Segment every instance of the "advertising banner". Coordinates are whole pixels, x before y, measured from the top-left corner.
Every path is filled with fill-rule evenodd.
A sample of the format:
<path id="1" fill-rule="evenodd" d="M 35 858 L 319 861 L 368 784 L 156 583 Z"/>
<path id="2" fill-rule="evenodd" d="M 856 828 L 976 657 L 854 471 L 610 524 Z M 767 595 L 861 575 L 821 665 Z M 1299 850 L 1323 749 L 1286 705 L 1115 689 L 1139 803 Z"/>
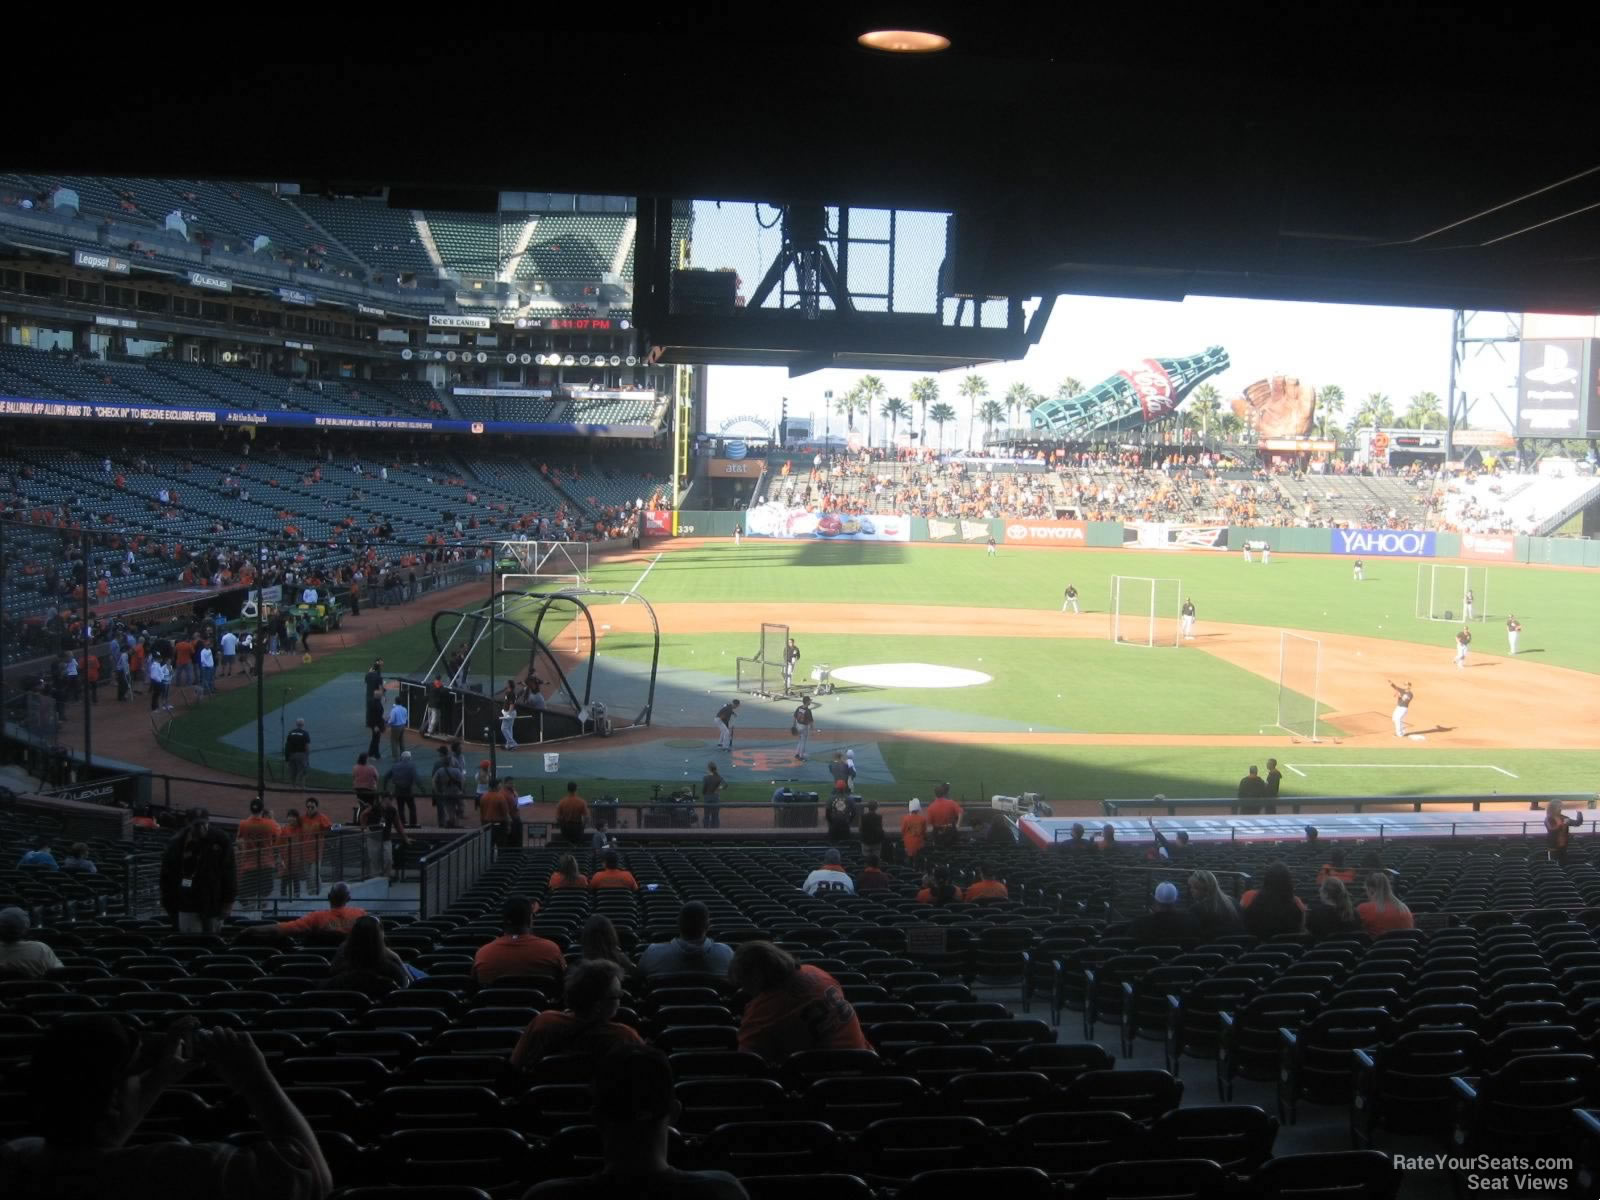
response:
<path id="1" fill-rule="evenodd" d="M 1582 436 L 1587 382 L 1585 377 L 1587 340 L 1578 338 L 1524 340 L 1521 344 L 1518 383 L 1518 413 L 1517 432 L 1519 436 L 1572 437 Z"/>
<path id="2" fill-rule="evenodd" d="M 748 511 L 747 535 L 754 537 L 787 538 L 813 538 L 830 541 L 864 541 L 909 542 L 911 529 L 909 518 L 896 514 L 855 515 L 811 512 L 770 502 Z"/>
<path id="3" fill-rule="evenodd" d="M 946 542 L 986 542 L 990 533 L 990 524 L 986 521 L 974 521 L 949 518 L 927 518 L 928 540 Z"/>
<path id="4" fill-rule="evenodd" d="M 1087 546 L 1087 523 L 1083 521 L 1061 520 L 1014 520 L 1005 522 L 1005 544 L 1045 545 L 1083 548 Z"/>
<path id="5" fill-rule="evenodd" d="M 755 479 L 761 472 L 764 465 L 761 460 L 745 458 L 734 459 L 730 458 L 714 458 L 707 463 L 706 473 L 708 477 L 721 478 L 742 478 Z"/>
<path id="6" fill-rule="evenodd" d="M 1367 557 L 1399 556 L 1404 557 L 1432 557 L 1435 553 L 1435 532 L 1372 529 L 1333 529 L 1332 554 Z"/>
<path id="7" fill-rule="evenodd" d="M 663 510 L 643 510 L 643 535 L 648 536 L 668 536 L 671 532 L 671 512 Z"/>
<path id="8" fill-rule="evenodd" d="M 557 435 L 640 438 L 655 436 L 655 427 L 643 424 L 612 425 L 565 422 L 470 421 L 448 418 L 377 417 L 278 410 L 220 410 L 36 400 L 0 394 L 0 418 L 13 417 L 122 422 L 129 421 L 186 424 L 387 430 L 426 433 Z"/>
<path id="9" fill-rule="evenodd" d="M 1490 561 L 1515 561 L 1515 537 L 1511 534 L 1485 534 L 1463 533 L 1461 537 L 1461 546 L 1460 555 L 1465 558 Z"/>

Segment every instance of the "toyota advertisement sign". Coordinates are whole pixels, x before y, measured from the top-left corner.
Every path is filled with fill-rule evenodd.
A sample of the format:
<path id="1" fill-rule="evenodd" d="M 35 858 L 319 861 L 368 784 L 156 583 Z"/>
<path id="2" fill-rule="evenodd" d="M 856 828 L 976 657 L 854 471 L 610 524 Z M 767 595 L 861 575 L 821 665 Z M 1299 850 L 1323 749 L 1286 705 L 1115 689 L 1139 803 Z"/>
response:
<path id="1" fill-rule="evenodd" d="M 1529 339 L 1521 342 L 1518 383 L 1518 436 L 1563 438 L 1584 436 L 1586 411 L 1595 397 L 1593 341 L 1583 338 Z"/>
<path id="2" fill-rule="evenodd" d="M 1006 544 L 1046 545 L 1050 546 L 1087 548 L 1087 524 L 1082 521 L 1058 520 L 1013 520 L 1005 523 L 1004 540 Z"/>
<path id="3" fill-rule="evenodd" d="M 1436 534 L 1431 531 L 1405 531 L 1374 529 L 1333 529 L 1333 553 L 1359 557 L 1434 557 Z"/>

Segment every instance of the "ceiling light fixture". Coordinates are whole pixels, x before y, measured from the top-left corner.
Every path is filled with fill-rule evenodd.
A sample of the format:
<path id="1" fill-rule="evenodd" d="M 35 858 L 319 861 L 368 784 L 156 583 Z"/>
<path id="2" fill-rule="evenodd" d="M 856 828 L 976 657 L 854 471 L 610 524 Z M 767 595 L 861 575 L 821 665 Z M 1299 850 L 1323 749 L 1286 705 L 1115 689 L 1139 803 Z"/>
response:
<path id="1" fill-rule="evenodd" d="M 859 44 L 869 49 L 898 54 L 928 54 L 941 52 L 948 49 L 951 43 L 949 38 L 935 32 L 912 30 L 873 30 L 861 34 L 857 39 Z"/>

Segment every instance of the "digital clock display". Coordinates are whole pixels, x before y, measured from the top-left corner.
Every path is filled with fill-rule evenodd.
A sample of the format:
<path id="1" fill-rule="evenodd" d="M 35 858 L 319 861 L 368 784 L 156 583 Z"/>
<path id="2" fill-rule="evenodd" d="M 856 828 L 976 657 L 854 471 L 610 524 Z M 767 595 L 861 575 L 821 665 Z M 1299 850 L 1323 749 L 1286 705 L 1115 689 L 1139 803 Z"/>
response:
<path id="1" fill-rule="evenodd" d="M 607 318 L 551 318 L 542 323 L 544 328 L 552 330 L 573 331 L 611 331 L 614 327 L 614 322 Z"/>

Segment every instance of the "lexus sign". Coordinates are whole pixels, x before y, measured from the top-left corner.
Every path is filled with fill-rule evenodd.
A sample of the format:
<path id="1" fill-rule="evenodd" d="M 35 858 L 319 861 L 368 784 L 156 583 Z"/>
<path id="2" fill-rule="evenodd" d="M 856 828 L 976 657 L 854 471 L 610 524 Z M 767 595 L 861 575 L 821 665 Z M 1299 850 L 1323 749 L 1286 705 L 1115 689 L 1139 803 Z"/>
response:
<path id="1" fill-rule="evenodd" d="M 1053 520 L 1008 521 L 1005 526 L 1005 544 L 1050 545 L 1068 547 L 1087 547 L 1086 523 L 1081 521 Z"/>

